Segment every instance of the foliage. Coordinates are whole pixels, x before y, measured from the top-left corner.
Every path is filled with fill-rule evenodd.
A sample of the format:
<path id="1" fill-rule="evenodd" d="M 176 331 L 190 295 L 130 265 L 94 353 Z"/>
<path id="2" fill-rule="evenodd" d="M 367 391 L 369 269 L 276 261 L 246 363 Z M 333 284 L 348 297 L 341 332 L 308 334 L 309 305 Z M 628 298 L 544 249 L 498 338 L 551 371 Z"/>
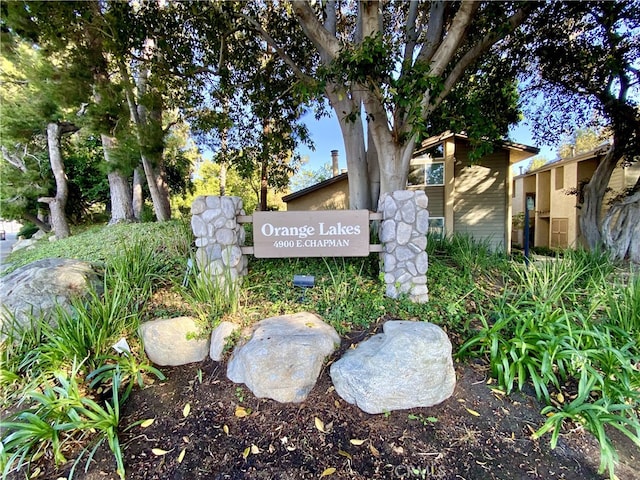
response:
<path id="1" fill-rule="evenodd" d="M 109 442 L 121 472 L 122 453 L 117 438 L 118 407 L 149 374 L 162 378 L 162 372 L 147 363 L 136 338 L 137 324 L 157 288 L 179 293 L 183 301 L 204 318 L 208 329 L 223 317 L 248 325 L 261 318 L 304 310 L 316 312 L 343 334 L 353 330 L 374 329 L 377 322 L 392 318 L 432 322 L 443 326 L 458 349 L 458 357 L 486 357 L 493 375 L 506 393 L 531 387 L 547 405 L 542 412 L 548 417 L 536 434 L 538 438 L 550 432 L 552 447 L 568 424 L 576 423 L 592 432 L 601 445 L 601 468 L 612 474 L 616 456 L 607 428 L 615 428 L 640 446 L 638 411 L 640 376 L 638 372 L 640 333 L 636 312 L 640 311 L 640 276 L 632 273 L 622 275 L 606 254 L 567 250 L 563 255 L 524 265 L 464 236 L 429 236 L 427 250 L 430 260 L 428 282 L 430 301 L 424 305 L 386 298 L 376 257 L 329 259 L 250 259 L 248 280 L 232 295 L 209 278 L 191 273 L 184 288 L 176 285 L 166 277 L 182 279 L 191 241 L 186 225 L 175 221 L 161 224 L 142 224 L 92 229 L 54 244 L 42 243 L 36 251 L 48 249 L 46 256 L 78 251 L 76 258 L 103 259 L 105 266 L 104 294 L 75 305 L 72 313 L 59 313 L 58 331 L 35 319 L 32 329 L 11 332 L 1 356 L 0 385 L 6 399 L 26 407 L 3 425 L 3 447 L 0 457 L 4 469 L 36 462 L 41 454 L 62 462 L 72 442 L 80 442 L 85 451 L 75 462 L 90 461 L 100 440 Z M 291 284 L 294 274 L 315 275 L 315 286 L 302 292 Z M 109 349 L 116 339 L 124 337 L 130 342 L 132 352 L 113 356 Z M 112 393 L 104 404 L 93 398 L 98 389 Z M 426 426 L 436 421 L 430 417 L 414 417 Z M 127 243 L 118 243 L 113 236 L 114 228 Z M 112 248 L 115 242 L 122 251 L 119 256 Z"/>
<path id="2" fill-rule="evenodd" d="M 172 268 L 179 277 L 184 272 L 193 240 L 189 222 L 182 220 L 177 220 L 169 222 L 136 224 L 132 225 L 114 225 L 107 228 L 103 225 L 95 225 L 87 227 L 78 227 L 74 232 L 73 237 L 53 242 L 41 241 L 34 250 L 20 250 L 12 254 L 8 259 L 12 267 L 3 273 L 7 274 L 19 267 L 40 259 L 53 257 L 64 258 L 74 258 L 98 264 L 104 264 L 119 257 L 121 252 L 129 246 L 143 245 L 153 251 L 153 260 L 160 271 L 165 268 Z M 127 265 L 125 261 L 121 268 L 126 272 Z M 121 276 L 126 279 L 126 273 Z"/>
<path id="3" fill-rule="evenodd" d="M 0 422 L 3 430 L 0 457 L 0 465 L 4 477 L 13 470 L 19 470 L 25 465 L 28 471 L 30 462 L 51 450 L 56 466 L 66 461 L 65 454 L 78 441 L 91 434 L 98 441 L 86 460 L 89 464 L 98 445 L 106 439 L 116 461 L 117 471 L 121 479 L 125 478 L 124 463 L 118 437 L 117 430 L 120 419 L 120 402 L 127 400 L 120 396 L 121 375 L 117 370 L 112 374 L 112 398 L 102 406 L 85 394 L 79 380 L 79 364 L 74 363 L 72 369 L 67 373 L 55 371 L 51 383 L 43 385 L 42 391 L 32 391 L 26 394 L 34 405 L 30 408 L 17 412 L 10 419 Z"/>
<path id="4" fill-rule="evenodd" d="M 241 282 L 231 277 L 230 269 L 220 272 L 211 272 L 194 268 L 186 274 L 181 292 L 184 299 L 189 303 L 201 322 L 202 330 L 201 334 L 208 334 L 215 328 L 225 314 L 233 314 L 237 312 L 239 305 Z M 196 261 L 192 259 L 194 266 Z"/>
<path id="5" fill-rule="evenodd" d="M 581 250 L 565 252 L 564 258 L 551 258 L 517 268 L 503 293 L 483 309 L 479 318 L 480 328 L 461 348 L 458 355 L 487 356 L 492 373 L 507 393 L 532 383 L 538 397 L 549 405 L 543 411 L 549 418 L 536 436 L 552 431 L 551 444 L 554 448 L 565 420 L 578 422 L 595 435 L 601 446 L 601 472 L 607 469 L 612 477 L 616 456 L 605 428 L 607 424 L 619 430 L 640 446 L 640 422 L 637 415 L 639 374 L 632 362 L 640 356 L 637 320 L 638 276 L 631 277 L 626 285 L 618 286 L 619 293 L 607 283 L 613 272 L 613 265 L 605 254 L 593 254 Z M 564 403 L 572 384 L 578 384 L 577 396 L 571 401 Z"/>
<path id="6" fill-rule="evenodd" d="M 291 177 L 289 185 L 292 192 L 295 192 L 319 183 L 332 177 L 332 165 L 329 163 L 325 163 L 320 168 L 313 170 L 305 168 L 300 169 L 296 174 Z"/>
<path id="7" fill-rule="evenodd" d="M 162 285 L 159 278 L 175 275 L 173 270 L 190 246 L 190 238 L 181 238 L 186 232 L 182 223 L 173 222 L 154 225 L 118 226 L 120 241 L 113 243 L 113 228 L 93 229 L 83 233 L 94 250 L 87 250 L 82 234 L 68 239 L 69 244 L 41 245 L 37 252 L 45 257 L 68 248 L 78 255 L 69 255 L 92 260 L 101 259 L 106 263 L 103 291 L 92 293 L 87 300 L 74 299 L 70 310 L 56 308 L 52 314 L 55 326 L 50 325 L 44 318 L 32 319 L 31 325 L 24 329 L 5 321 L 3 333 L 7 336 L 2 349 L 0 383 L 5 401 L 19 405 L 26 403 L 27 407 L 2 422 L 2 442 L 0 446 L 0 466 L 5 477 L 10 471 L 36 466 L 40 457 L 52 458 L 57 465 L 66 461 L 65 457 L 80 445 L 81 451 L 71 470 L 70 476 L 84 458 L 88 466 L 100 444 L 106 441 L 116 460 L 116 470 L 120 478 L 125 478 L 124 463 L 118 436 L 121 403 L 127 399 L 135 385 L 142 387 L 148 374 L 164 379 L 163 374 L 141 357 L 140 346 L 136 339 L 140 313 L 155 289 Z M 129 338 L 133 349 L 118 356 L 109 353 L 118 338 Z M 95 399 L 98 392 L 111 391 L 110 398 L 103 402 Z M 150 232 L 173 235 L 165 238 L 149 237 Z M 131 240 L 130 244 L 122 243 L 123 238 Z M 26 473 L 33 475 L 38 474 L 33 470 Z M 112 248 L 122 250 L 119 255 Z"/>
<path id="8" fill-rule="evenodd" d="M 579 128 L 567 136 L 559 148 L 558 154 L 559 158 L 566 158 L 593 150 L 602 145 L 606 138 L 602 130 L 598 131 L 594 129 L 584 128 Z"/>

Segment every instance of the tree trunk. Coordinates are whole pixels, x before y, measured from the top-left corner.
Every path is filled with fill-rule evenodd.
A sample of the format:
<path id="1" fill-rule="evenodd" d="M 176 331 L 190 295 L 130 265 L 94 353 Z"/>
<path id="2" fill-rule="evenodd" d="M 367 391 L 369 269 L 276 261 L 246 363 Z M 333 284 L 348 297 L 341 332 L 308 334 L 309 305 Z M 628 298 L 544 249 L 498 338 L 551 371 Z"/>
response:
<path id="1" fill-rule="evenodd" d="M 378 153 L 372 136 L 371 129 L 368 129 L 368 134 L 366 158 L 367 160 L 370 190 L 370 196 L 371 200 L 370 205 L 370 209 L 377 210 L 380 194 L 380 171 Z"/>
<path id="2" fill-rule="evenodd" d="M 115 169 L 108 172 L 108 178 L 110 190 L 111 208 L 111 217 L 109 225 L 125 222 L 130 222 L 134 220 L 132 202 L 131 190 L 127 178 Z M 115 139 L 104 134 L 101 134 L 104 156 L 107 164 L 113 166 L 113 161 L 110 156 L 110 152 L 114 147 L 115 143 Z"/>
<path id="3" fill-rule="evenodd" d="M 27 221 L 32 223 L 38 227 L 41 230 L 45 232 L 50 232 L 51 230 L 51 226 L 47 223 L 43 221 L 35 215 L 26 212 L 21 216 Z"/>
<path id="4" fill-rule="evenodd" d="M 219 176 L 220 186 L 219 192 L 220 196 L 225 196 L 226 194 L 227 171 L 227 166 L 225 163 L 221 163 L 220 166 L 220 172 Z"/>
<path id="5" fill-rule="evenodd" d="M 65 211 L 68 195 L 68 183 L 61 151 L 60 140 L 63 134 L 79 130 L 70 124 L 61 124 L 53 122 L 48 124 L 47 129 L 47 139 L 50 162 L 56 185 L 56 193 L 54 197 L 47 197 L 39 198 L 38 201 L 49 204 L 51 226 L 57 238 L 60 239 L 66 238 L 70 235 L 70 231 Z"/>
<path id="6" fill-rule="evenodd" d="M 332 105 L 337 115 L 343 138 L 345 149 L 348 174 L 349 196 L 349 209 L 372 209 L 367 160 L 367 154 L 365 147 L 364 129 L 360 118 L 359 103 L 344 100 L 340 101 L 335 94 L 330 95 Z M 346 117 L 353 112 L 357 113 L 355 122 Z"/>
<path id="7" fill-rule="evenodd" d="M 134 171 L 133 181 L 132 196 L 132 205 L 134 218 L 138 221 L 142 221 L 143 201 L 144 203 L 143 194 L 143 188 L 144 176 L 139 166 Z"/>
<path id="8" fill-rule="evenodd" d="M 590 180 L 584 187 L 584 200 L 580 220 L 580 227 L 587 247 L 591 250 L 601 249 L 604 245 L 601 230 L 601 217 L 603 201 L 612 173 L 616 166 L 617 162 L 616 148 L 611 148 L 599 164 Z"/>
<path id="9" fill-rule="evenodd" d="M 160 121 L 161 112 L 149 112 L 144 105 L 136 104 L 133 89 L 127 69 L 121 60 L 120 65 L 120 71 L 125 81 L 125 92 L 132 120 L 135 126 L 136 137 L 140 146 L 141 159 L 157 221 L 168 221 L 171 217 L 171 213 L 168 186 L 163 176 L 162 161 L 162 155 L 151 155 L 144 146 L 147 140 L 142 137 L 146 125 L 151 121 Z M 149 71 L 143 68 L 139 73 L 137 88 L 140 96 L 147 94 L 147 80 Z M 159 118 L 151 119 L 153 113 Z"/>
<path id="10" fill-rule="evenodd" d="M 261 170 L 260 193 L 260 199 L 259 206 L 260 204 L 259 211 L 267 211 L 268 205 L 267 207 L 268 185 L 268 178 L 267 161 L 263 160 L 261 163 Z"/>
<path id="11" fill-rule="evenodd" d="M 602 228 L 602 234 L 605 246 L 612 256 L 613 260 L 622 260 L 626 258 L 640 264 L 640 189 L 632 195 L 627 197 L 611 206 L 603 221 Z"/>

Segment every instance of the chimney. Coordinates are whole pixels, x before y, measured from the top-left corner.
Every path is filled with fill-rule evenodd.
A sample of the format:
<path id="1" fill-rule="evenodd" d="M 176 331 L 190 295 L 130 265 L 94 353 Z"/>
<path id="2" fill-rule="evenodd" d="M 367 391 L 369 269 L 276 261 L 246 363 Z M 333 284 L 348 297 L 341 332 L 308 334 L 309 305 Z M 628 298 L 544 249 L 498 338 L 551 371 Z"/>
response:
<path id="1" fill-rule="evenodd" d="M 523 166 L 519 166 L 519 171 L 521 176 L 523 173 Z"/>
<path id="2" fill-rule="evenodd" d="M 332 173 L 334 177 L 338 175 L 339 171 L 338 150 L 333 150 L 331 151 L 332 165 Z"/>

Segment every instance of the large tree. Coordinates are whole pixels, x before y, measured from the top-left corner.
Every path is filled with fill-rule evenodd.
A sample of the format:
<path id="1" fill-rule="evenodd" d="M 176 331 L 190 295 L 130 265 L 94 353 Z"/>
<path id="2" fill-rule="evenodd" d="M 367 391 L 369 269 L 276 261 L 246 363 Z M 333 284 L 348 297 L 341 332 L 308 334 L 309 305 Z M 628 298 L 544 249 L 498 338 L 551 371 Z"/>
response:
<path id="1" fill-rule="evenodd" d="M 350 208 L 374 208 L 380 193 L 405 188 L 411 159 L 416 145 L 424 137 L 448 126 L 469 132 L 473 139 L 495 140 L 506 134 L 508 124 L 517 119 L 513 84 L 514 72 L 509 56 L 499 54 L 498 47 L 505 49 L 505 41 L 536 7 L 535 3 L 507 2 L 448 2 L 328 1 L 324 2 L 296 1 L 289 4 L 306 35 L 313 44 L 322 68 L 312 71 L 299 67 L 287 42 L 278 42 L 277 32 L 257 28 L 263 37 L 287 62 L 300 78 L 316 85 L 327 97 L 336 113 L 343 135 L 349 172 Z M 367 142 L 361 112 L 366 120 Z M 485 108 L 491 115 L 478 115 Z M 446 103 L 454 95 L 458 101 Z"/>
<path id="2" fill-rule="evenodd" d="M 617 168 L 636 162 L 640 159 L 640 111 L 638 107 L 638 95 L 640 91 L 640 72 L 637 61 L 640 56 L 640 2 L 635 1 L 619 2 L 556 2 L 549 4 L 533 24 L 525 45 L 526 53 L 536 60 L 529 72 L 538 74 L 532 79 L 527 93 L 535 95 L 532 109 L 537 113 L 536 131 L 540 138 L 550 141 L 557 140 L 568 131 L 589 127 L 607 127 L 613 138 L 612 146 L 584 188 L 579 226 L 589 248 L 596 249 L 606 247 L 616 259 L 628 257 L 640 262 L 640 178 L 627 192 L 621 192 L 603 216 L 604 200 L 613 171 Z M 552 23 L 548 22 L 549 17 L 556 20 Z"/>
<path id="3" fill-rule="evenodd" d="M 194 29 L 200 33 L 200 52 L 204 52 L 198 60 L 205 66 L 197 75 L 210 81 L 205 85 L 195 83 L 196 94 L 190 114 L 200 139 L 214 151 L 216 160 L 235 169 L 250 182 L 255 171 L 260 172 L 260 182 L 257 188 L 260 198 L 259 207 L 262 211 L 268 208 L 267 193 L 270 188 L 285 189 L 290 177 L 300 165 L 300 157 L 295 151 L 297 144 L 310 142 L 306 127 L 301 122 L 304 100 L 295 88 L 297 81 L 296 76 L 273 47 L 255 32 L 276 31 L 278 38 L 288 39 L 290 53 L 300 65 L 309 66 L 312 59 L 307 53 L 309 45 L 294 19 L 284 9 L 284 5 L 275 3 L 265 7 L 254 3 L 229 2 L 217 4 L 192 18 Z"/>
<path id="4" fill-rule="evenodd" d="M 64 61 L 63 55 L 45 58 L 39 50 L 17 39 L 9 30 L 3 35 L 2 74 L 2 118 L 0 126 L 3 160 L 13 167 L 13 172 L 5 171 L 18 181 L 5 185 L 14 203 L 23 200 L 19 213 L 27 219 L 35 220 L 42 230 L 52 228 L 57 238 L 67 238 L 70 233 L 66 212 L 69 195 L 69 186 L 61 143 L 63 135 L 76 132 L 79 128 L 73 123 L 65 120 L 76 116 L 70 113 L 69 104 L 87 94 L 87 85 L 81 86 L 70 78 L 62 65 Z M 36 157 L 45 144 L 49 160 L 50 169 L 53 179 L 53 189 L 44 184 L 37 188 L 30 182 L 28 168 L 27 156 Z M 47 204 L 49 209 L 49 225 L 39 220 L 34 211 L 29 211 L 24 199 L 31 197 L 30 207 L 34 208 L 34 198 L 40 203 Z M 22 194 L 17 194 L 21 184 L 27 188 Z"/>

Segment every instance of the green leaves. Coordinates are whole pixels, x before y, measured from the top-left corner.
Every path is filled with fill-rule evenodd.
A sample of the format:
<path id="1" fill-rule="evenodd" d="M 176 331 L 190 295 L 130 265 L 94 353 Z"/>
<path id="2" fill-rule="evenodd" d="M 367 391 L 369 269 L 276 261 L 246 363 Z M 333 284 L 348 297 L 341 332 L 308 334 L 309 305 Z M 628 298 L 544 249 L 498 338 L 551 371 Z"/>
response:
<path id="1" fill-rule="evenodd" d="M 636 411 L 640 397 L 637 390 L 640 375 L 633 364 L 638 356 L 637 331 L 630 320 L 635 313 L 637 323 L 636 294 L 623 287 L 621 292 L 610 284 L 612 268 L 607 260 L 597 254 L 574 251 L 565 253 L 565 257 L 546 260 L 516 270 L 516 274 L 503 293 L 481 317 L 482 328 L 460 348 L 459 354 L 484 355 L 488 357 L 493 375 L 507 394 L 516 388 L 522 390 L 528 382 L 532 384 L 538 397 L 549 404 L 541 412 L 549 418 L 535 434 L 536 439 L 551 431 L 551 447 L 555 447 L 563 427 L 568 422 L 579 423 L 595 435 L 600 444 L 601 454 L 600 472 L 607 469 L 612 476 L 616 455 L 604 426 L 609 425 L 619 430 L 638 445 L 640 424 Z M 627 283 L 632 290 L 637 285 L 638 279 L 633 277 Z M 573 395 L 566 390 L 577 383 L 577 393 Z"/>

